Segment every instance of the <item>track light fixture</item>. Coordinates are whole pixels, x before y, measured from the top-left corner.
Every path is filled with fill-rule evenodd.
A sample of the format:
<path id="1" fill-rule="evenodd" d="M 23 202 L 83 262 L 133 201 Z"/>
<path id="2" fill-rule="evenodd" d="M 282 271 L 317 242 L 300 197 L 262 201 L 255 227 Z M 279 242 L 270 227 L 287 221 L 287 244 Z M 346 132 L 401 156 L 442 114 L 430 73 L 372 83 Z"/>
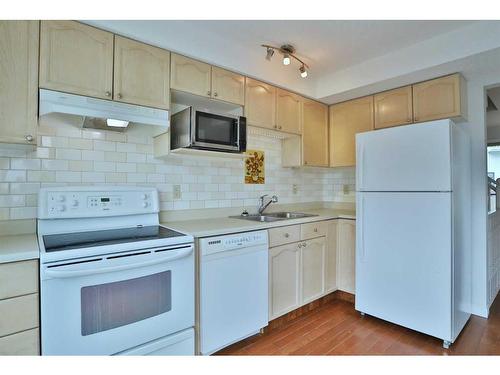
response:
<path id="1" fill-rule="evenodd" d="M 308 74 L 308 70 L 309 68 L 307 64 L 300 59 L 295 55 L 295 48 L 291 45 L 286 44 L 279 47 L 272 46 L 263 44 L 262 47 L 266 47 L 266 59 L 270 61 L 275 51 L 280 52 L 283 56 L 282 64 L 286 66 L 291 64 L 292 58 L 298 61 L 301 65 L 299 69 L 300 75 L 302 78 L 306 78 Z"/>

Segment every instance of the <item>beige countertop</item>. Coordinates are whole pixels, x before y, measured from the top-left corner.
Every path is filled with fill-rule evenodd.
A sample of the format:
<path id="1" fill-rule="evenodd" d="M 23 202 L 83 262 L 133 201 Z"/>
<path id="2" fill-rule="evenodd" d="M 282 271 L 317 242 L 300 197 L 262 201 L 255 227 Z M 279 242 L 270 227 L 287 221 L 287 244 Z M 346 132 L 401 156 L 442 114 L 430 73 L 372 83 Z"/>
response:
<path id="1" fill-rule="evenodd" d="M 206 237 L 227 234 L 257 230 L 267 229 L 275 227 L 285 226 L 310 222 L 334 219 L 355 219 L 355 210 L 349 209 L 322 208 L 298 211 L 310 214 L 319 215 L 317 216 L 295 219 L 283 220 L 272 222 L 258 222 L 236 218 L 222 217 L 218 217 L 207 219 L 186 220 L 178 221 L 165 221 L 160 224 L 178 231 L 190 234 L 196 237 Z"/>
<path id="2" fill-rule="evenodd" d="M 36 234 L 19 234 L 17 235 L 4 235 L 0 236 L 0 263 L 5 263 L 35 259 L 39 259 L 39 249 Z"/>

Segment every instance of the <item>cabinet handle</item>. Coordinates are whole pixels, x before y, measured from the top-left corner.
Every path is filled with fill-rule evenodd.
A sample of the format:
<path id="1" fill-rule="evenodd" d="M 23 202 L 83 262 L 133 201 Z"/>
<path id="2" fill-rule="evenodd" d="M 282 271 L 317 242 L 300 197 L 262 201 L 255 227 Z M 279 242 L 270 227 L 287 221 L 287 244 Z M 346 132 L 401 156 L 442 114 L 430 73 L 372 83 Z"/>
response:
<path id="1" fill-rule="evenodd" d="M 279 127 L 276 125 L 274 125 L 274 128 L 277 129 Z"/>
<path id="2" fill-rule="evenodd" d="M 122 94 L 120 93 L 117 94 L 118 99 L 121 99 L 122 98 Z"/>
<path id="3" fill-rule="evenodd" d="M 210 96 L 211 95 L 211 91 L 207 91 L 207 95 Z"/>
<path id="4" fill-rule="evenodd" d="M 309 163 L 306 161 L 304 161 L 304 164 L 307 165 Z"/>
<path id="5" fill-rule="evenodd" d="M 317 234 L 318 230 L 317 228 L 316 228 L 314 228 L 314 232 L 316 232 Z"/>
<path id="6" fill-rule="evenodd" d="M 286 238 L 288 238 L 290 236 L 289 233 L 285 233 L 284 236 Z"/>
<path id="7" fill-rule="evenodd" d="M 280 129 L 282 129 L 282 126 L 277 127 Z"/>
<path id="8" fill-rule="evenodd" d="M 298 248 L 301 248 L 302 246 L 303 245 L 299 243 L 298 246 Z"/>
<path id="9" fill-rule="evenodd" d="M 32 135 L 26 135 L 25 138 L 26 141 L 29 142 L 33 142 L 34 138 Z"/>
<path id="10" fill-rule="evenodd" d="M 105 94 L 105 96 L 110 97 L 111 96 L 111 92 L 110 91 L 106 91 Z"/>
<path id="11" fill-rule="evenodd" d="M 218 93 L 216 92 L 214 92 L 214 97 L 217 97 L 218 95 Z"/>
<path id="12" fill-rule="evenodd" d="M 306 247 L 307 243 L 305 242 L 301 245 L 304 247 Z"/>

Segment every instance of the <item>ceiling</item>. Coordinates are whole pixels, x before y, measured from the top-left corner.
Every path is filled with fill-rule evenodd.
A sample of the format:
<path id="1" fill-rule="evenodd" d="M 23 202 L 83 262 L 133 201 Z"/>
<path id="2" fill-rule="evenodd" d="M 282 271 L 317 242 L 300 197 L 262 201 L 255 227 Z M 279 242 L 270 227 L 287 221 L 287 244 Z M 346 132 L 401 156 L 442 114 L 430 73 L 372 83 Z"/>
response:
<path id="1" fill-rule="evenodd" d="M 204 20 L 193 21 L 165 20 L 102 20 L 85 22 L 127 36 L 224 67 L 300 92 L 306 95 L 314 96 L 316 82 L 326 76 L 361 63 L 469 25 L 477 21 L 348 21 L 304 20 L 289 21 L 279 20 L 220 20 L 216 21 Z M 287 67 L 282 66 L 279 57 L 270 62 L 265 59 L 265 49 L 259 46 L 264 43 L 278 45 L 289 43 L 297 47 L 297 55 L 310 65 L 309 77 L 305 79 L 299 78 L 298 65 L 293 63 Z"/>

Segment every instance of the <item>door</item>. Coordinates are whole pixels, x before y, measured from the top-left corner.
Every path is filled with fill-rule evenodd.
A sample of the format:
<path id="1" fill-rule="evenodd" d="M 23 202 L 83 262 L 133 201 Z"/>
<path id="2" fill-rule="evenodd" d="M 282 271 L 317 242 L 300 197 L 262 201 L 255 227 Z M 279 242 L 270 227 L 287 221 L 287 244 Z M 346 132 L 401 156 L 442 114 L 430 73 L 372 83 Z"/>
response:
<path id="1" fill-rule="evenodd" d="M 269 249 L 269 320 L 276 318 L 300 306 L 300 249 L 297 243 L 293 243 L 276 247 Z"/>
<path id="2" fill-rule="evenodd" d="M 373 96 L 370 96 L 330 106 L 330 130 L 329 134 L 330 146 L 330 166 L 334 167 L 345 166 L 352 166 L 356 165 L 355 143 L 355 134 L 369 131 L 373 129 Z"/>
<path id="3" fill-rule="evenodd" d="M 306 304 L 320 297 L 324 294 L 324 290 L 325 286 L 324 281 L 326 242 L 325 237 L 320 237 L 302 242 L 299 246 L 301 246 L 301 304 Z"/>
<path id="4" fill-rule="evenodd" d="M 114 81 L 114 86 L 113 99 L 121 102 L 165 109 L 169 109 L 169 99 L 170 89 L 169 85 L 170 67 L 170 52 L 165 50 L 148 45 L 125 38 L 119 36 L 115 36 Z"/>
<path id="5" fill-rule="evenodd" d="M 446 340 L 451 340 L 452 272 L 452 238 L 451 203 L 452 193 L 380 193 L 364 192 L 357 194 L 356 289 L 356 309 L 376 317 Z"/>
<path id="6" fill-rule="evenodd" d="M 269 277 L 268 272 L 268 246 L 255 246 L 250 248 L 236 249 L 202 256 L 200 278 L 201 282 L 200 301 L 200 326 L 201 354 L 210 354 L 230 344 L 257 332 L 268 324 L 268 305 L 269 301 L 268 290 Z"/>
<path id="7" fill-rule="evenodd" d="M 216 99 L 244 106 L 245 84 L 245 77 L 241 75 L 213 66 L 212 69 L 212 97 Z"/>
<path id="8" fill-rule="evenodd" d="M 327 222 L 326 250 L 325 261 L 325 293 L 331 292 L 337 289 L 337 260 L 338 238 L 338 226 L 339 220 L 331 220 Z"/>
<path id="9" fill-rule="evenodd" d="M 308 100 L 304 100 L 303 107 L 303 124 L 302 133 L 303 155 L 304 165 L 311 166 L 322 166 L 326 167 L 329 165 L 328 142 L 328 108 L 327 106 L 317 102 Z"/>
<path id="10" fill-rule="evenodd" d="M 439 78 L 413 85 L 413 98 L 414 122 L 420 122 L 446 118 L 465 117 L 465 95 L 461 92 L 465 89 L 464 78 L 459 74 L 454 74 L 449 76 Z"/>
<path id="11" fill-rule="evenodd" d="M 390 127 L 398 125 L 409 124 L 413 122 L 413 113 L 412 90 L 412 86 L 406 86 L 374 95 L 374 111 L 375 115 L 374 120 L 374 128 L 378 129 Z"/>
<path id="12" fill-rule="evenodd" d="M 245 115 L 247 119 L 247 124 L 255 126 L 274 129 L 277 128 L 276 121 L 276 88 L 270 85 L 247 77 L 246 79 L 245 104 Z"/>
<path id="13" fill-rule="evenodd" d="M 288 91 L 280 89 L 277 89 L 276 98 L 276 125 L 278 130 L 291 133 L 300 134 L 302 133 L 302 97 Z"/>
<path id="14" fill-rule="evenodd" d="M 38 106 L 38 57 L 39 21 L 0 21 L 0 77 L 0 134 L 0 142 L 13 143 L 36 144 L 36 137 Z"/>
<path id="15" fill-rule="evenodd" d="M 201 96 L 211 97 L 211 66 L 208 64 L 188 58 L 184 56 L 172 53 L 171 56 L 171 74 L 170 79 L 171 89 L 179 90 Z"/>
<path id="16" fill-rule="evenodd" d="M 162 249 L 133 251 L 117 255 L 92 257 L 54 263 L 44 264 L 41 271 L 41 305 L 42 355 L 108 355 L 120 352 L 194 326 L 194 261 L 193 246 L 187 246 Z"/>
<path id="17" fill-rule="evenodd" d="M 40 50 L 40 87 L 65 92 L 105 99 L 112 99 L 113 61 L 113 34 L 96 28 L 72 21 L 41 21 Z"/>
<path id="18" fill-rule="evenodd" d="M 451 175 L 450 120 L 441 120 L 422 124 L 418 124 L 375 131 L 357 135 L 357 158 L 356 179 L 358 191 L 451 191 Z"/>
<path id="19" fill-rule="evenodd" d="M 354 220 L 338 220 L 338 227 L 337 268 L 338 280 L 337 278 L 338 286 L 337 284 L 338 289 L 355 295 L 355 272 L 356 274 L 355 263 L 356 223 Z"/>

